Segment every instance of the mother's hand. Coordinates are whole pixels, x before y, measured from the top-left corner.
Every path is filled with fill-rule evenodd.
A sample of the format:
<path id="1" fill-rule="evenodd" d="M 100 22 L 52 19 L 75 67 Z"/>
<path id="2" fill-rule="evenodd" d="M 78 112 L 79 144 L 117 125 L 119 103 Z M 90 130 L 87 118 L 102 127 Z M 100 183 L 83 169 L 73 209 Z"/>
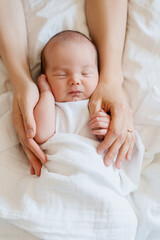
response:
<path id="1" fill-rule="evenodd" d="M 37 103 L 39 99 L 39 92 L 37 87 L 35 83 L 31 81 L 23 81 L 23 84 L 20 86 L 16 86 L 16 89 L 14 89 L 13 106 L 13 121 L 14 127 L 18 135 L 20 141 L 29 161 L 31 174 L 35 174 L 35 172 L 37 176 L 40 176 L 41 172 L 41 163 L 46 163 L 46 157 L 42 150 L 40 149 L 39 145 L 35 142 L 33 138 L 34 138 L 36 131 L 36 126 L 35 121 L 33 115 L 33 110 Z"/>
<path id="2" fill-rule="evenodd" d="M 108 131 L 103 141 L 99 145 L 97 151 L 100 154 L 107 150 L 104 159 L 105 166 L 109 166 L 112 162 L 117 154 L 116 162 L 115 164 L 116 168 L 121 168 L 122 163 L 124 159 L 130 162 L 133 149 L 135 139 L 134 130 L 132 110 L 131 109 L 127 102 L 121 85 L 116 84 L 115 80 L 113 84 L 109 83 L 105 83 L 101 80 L 96 90 L 92 96 L 90 102 L 90 106 L 89 104 L 91 115 L 98 111 L 102 108 L 106 112 L 110 113 L 111 119 Z"/>

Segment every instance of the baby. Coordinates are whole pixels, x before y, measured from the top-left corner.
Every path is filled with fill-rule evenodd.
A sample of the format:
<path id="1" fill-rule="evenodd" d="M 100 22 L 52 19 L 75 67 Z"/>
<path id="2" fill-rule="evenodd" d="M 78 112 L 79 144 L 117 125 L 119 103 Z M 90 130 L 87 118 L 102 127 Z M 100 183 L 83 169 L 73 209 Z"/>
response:
<path id="1" fill-rule="evenodd" d="M 49 138 L 53 136 L 56 131 L 56 125 L 58 124 L 56 120 L 56 104 L 67 102 L 77 102 L 89 99 L 98 85 L 99 74 L 98 73 L 98 58 L 96 49 L 93 43 L 84 35 L 78 32 L 69 30 L 61 32 L 52 37 L 45 46 L 41 55 L 41 64 L 42 74 L 38 80 L 38 85 L 40 93 L 40 99 L 34 111 L 37 129 L 35 139 L 40 144 L 46 142 Z M 89 133 L 89 137 L 94 138 L 96 134 L 101 140 L 106 135 L 109 124 L 110 118 L 102 109 L 100 111 L 87 120 L 88 124 L 87 128 L 90 129 Z M 83 112 L 81 108 L 81 115 L 83 117 Z M 87 113 L 89 118 L 89 109 Z M 88 108 L 88 100 L 87 102 L 87 110 Z M 79 123 L 82 119 L 78 119 Z M 77 120 L 75 115 L 75 122 Z"/>

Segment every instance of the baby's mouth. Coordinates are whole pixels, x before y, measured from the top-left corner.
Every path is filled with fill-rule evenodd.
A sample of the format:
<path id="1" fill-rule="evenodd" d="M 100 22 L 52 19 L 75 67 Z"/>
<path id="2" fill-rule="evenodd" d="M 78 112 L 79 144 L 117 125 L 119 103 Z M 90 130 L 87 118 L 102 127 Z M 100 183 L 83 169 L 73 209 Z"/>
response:
<path id="1" fill-rule="evenodd" d="M 82 93 L 81 91 L 77 90 L 69 92 L 70 95 L 76 95 Z"/>

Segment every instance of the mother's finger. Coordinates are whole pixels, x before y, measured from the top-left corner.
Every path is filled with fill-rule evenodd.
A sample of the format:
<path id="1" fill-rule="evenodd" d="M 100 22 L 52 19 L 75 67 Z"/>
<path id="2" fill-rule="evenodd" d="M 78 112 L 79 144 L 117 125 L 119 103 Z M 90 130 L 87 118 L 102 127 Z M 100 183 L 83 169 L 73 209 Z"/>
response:
<path id="1" fill-rule="evenodd" d="M 132 140 L 128 151 L 126 155 L 126 159 L 127 161 L 131 161 L 132 154 L 134 146 L 135 140 L 135 135 L 133 131 L 132 136 Z"/>
<path id="2" fill-rule="evenodd" d="M 109 166 L 114 159 L 118 152 L 121 147 L 125 141 L 125 135 L 121 133 L 121 134 L 115 141 L 108 149 L 107 153 L 105 155 L 104 160 L 104 164 L 107 166 Z"/>
<path id="3" fill-rule="evenodd" d="M 125 159 L 127 153 L 130 145 L 130 141 L 127 137 L 124 143 L 123 143 L 118 152 L 115 164 L 115 167 L 119 169 L 122 167 L 122 164 Z"/>
<path id="4" fill-rule="evenodd" d="M 35 171 L 31 162 L 29 160 L 30 170 L 31 175 L 35 175 Z"/>
<path id="5" fill-rule="evenodd" d="M 120 169 L 124 160 L 126 159 L 126 160 L 130 161 L 129 157 L 127 160 L 126 156 L 127 158 L 127 154 L 132 154 L 133 147 L 132 147 L 134 144 L 134 133 L 130 134 L 129 132 L 126 137 L 126 140 L 125 141 L 119 150 L 117 157 L 116 162 L 115 164 L 116 168 Z"/>
<path id="6" fill-rule="evenodd" d="M 41 149 L 39 145 L 38 145 L 34 139 L 30 138 L 29 139 L 25 137 L 22 141 L 23 141 L 24 145 L 40 160 L 42 164 L 45 164 L 47 161 L 46 155 L 44 153 Z"/>
<path id="7" fill-rule="evenodd" d="M 29 161 L 31 174 L 33 173 L 33 175 L 35 171 L 36 175 L 36 176 L 40 176 L 41 174 L 41 169 L 42 165 L 40 161 L 27 147 L 22 143 L 23 150 L 25 151 L 25 155 L 26 154 Z"/>
<path id="8" fill-rule="evenodd" d="M 46 163 L 47 160 L 45 155 L 43 151 L 41 150 L 39 146 L 34 140 L 35 139 L 29 138 L 27 138 L 24 128 L 22 116 L 19 114 L 15 113 L 14 115 L 13 113 L 13 120 L 15 129 L 19 137 L 20 141 L 23 146 L 25 146 L 24 152 L 28 147 L 33 154 L 34 155 L 43 163 Z"/>
<path id="9" fill-rule="evenodd" d="M 21 105 L 18 107 L 20 107 L 20 111 L 24 114 L 22 115 L 25 132 L 25 135 L 29 138 L 34 138 L 34 137 L 36 133 L 36 125 L 33 114 L 33 110 L 30 107 L 29 103 L 28 102 L 24 102 L 26 103 L 22 105 L 22 102 Z"/>
<path id="10" fill-rule="evenodd" d="M 124 112 L 121 112 L 119 107 L 117 106 L 111 110 L 111 119 L 108 130 L 107 135 L 105 137 L 104 141 L 101 142 L 98 147 L 97 150 L 98 153 L 101 154 L 111 146 L 119 136 L 121 139 L 121 132 L 123 121 L 124 116 Z"/>
<path id="11" fill-rule="evenodd" d="M 124 160 L 131 144 L 132 140 L 132 135 L 129 135 L 127 131 L 127 127 L 128 125 L 131 126 L 132 119 L 132 115 L 130 109 L 124 116 L 122 124 L 122 127 L 120 135 L 115 141 L 109 149 L 104 159 L 106 165 L 108 166 L 109 164 L 115 157 L 117 154 L 117 158 L 115 166 L 118 168 L 121 168 L 122 163 Z M 132 125 L 133 127 L 133 122 Z"/>
<path id="12" fill-rule="evenodd" d="M 127 114 L 125 116 L 124 120 L 123 131 L 126 132 L 126 139 L 122 147 L 122 150 L 121 148 L 118 154 L 117 161 L 119 163 L 120 163 L 119 165 L 121 165 L 123 155 L 125 155 L 124 158 L 129 161 L 130 161 L 133 147 L 134 145 L 135 136 L 134 133 L 133 116 L 132 111 L 129 107 L 127 110 Z M 127 156 L 127 152 L 128 154 L 128 159 Z M 122 156 L 122 157 L 118 157 L 121 156 Z"/>

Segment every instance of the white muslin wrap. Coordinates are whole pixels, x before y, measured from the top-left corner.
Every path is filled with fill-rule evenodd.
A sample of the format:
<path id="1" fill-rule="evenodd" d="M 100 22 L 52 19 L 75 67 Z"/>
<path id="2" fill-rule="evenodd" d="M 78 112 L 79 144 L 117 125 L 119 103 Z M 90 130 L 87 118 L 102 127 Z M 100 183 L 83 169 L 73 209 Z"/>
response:
<path id="1" fill-rule="evenodd" d="M 126 197 L 129 193 L 137 188 L 140 173 L 142 156 L 142 150 L 139 139 L 137 138 L 131 163 L 126 163 L 123 169 L 116 170 L 113 163 L 111 167 L 105 167 L 103 161 L 103 156 L 97 154 L 96 149 L 99 143 L 96 139 L 89 131 L 87 124 L 89 120 L 88 100 L 78 102 L 62 103 L 57 103 L 56 110 L 57 119 L 56 117 L 57 126 L 55 135 L 42 145 L 42 149 L 46 152 L 48 160 L 46 164 L 42 167 L 42 173 L 39 178 L 30 175 L 27 163 L 23 160 L 24 156 L 18 145 L 13 146 L 6 154 L 17 152 L 17 158 L 10 159 L 5 157 L 0 166 L 0 182 L 5 183 L 0 189 L 0 217 L 5 220 L 28 232 L 39 239 L 44 239 L 48 240 L 55 239 L 76 239 L 80 240 L 83 239 L 114 239 L 119 240 L 130 239 L 134 239 L 137 227 L 137 220 L 132 207 Z"/>

